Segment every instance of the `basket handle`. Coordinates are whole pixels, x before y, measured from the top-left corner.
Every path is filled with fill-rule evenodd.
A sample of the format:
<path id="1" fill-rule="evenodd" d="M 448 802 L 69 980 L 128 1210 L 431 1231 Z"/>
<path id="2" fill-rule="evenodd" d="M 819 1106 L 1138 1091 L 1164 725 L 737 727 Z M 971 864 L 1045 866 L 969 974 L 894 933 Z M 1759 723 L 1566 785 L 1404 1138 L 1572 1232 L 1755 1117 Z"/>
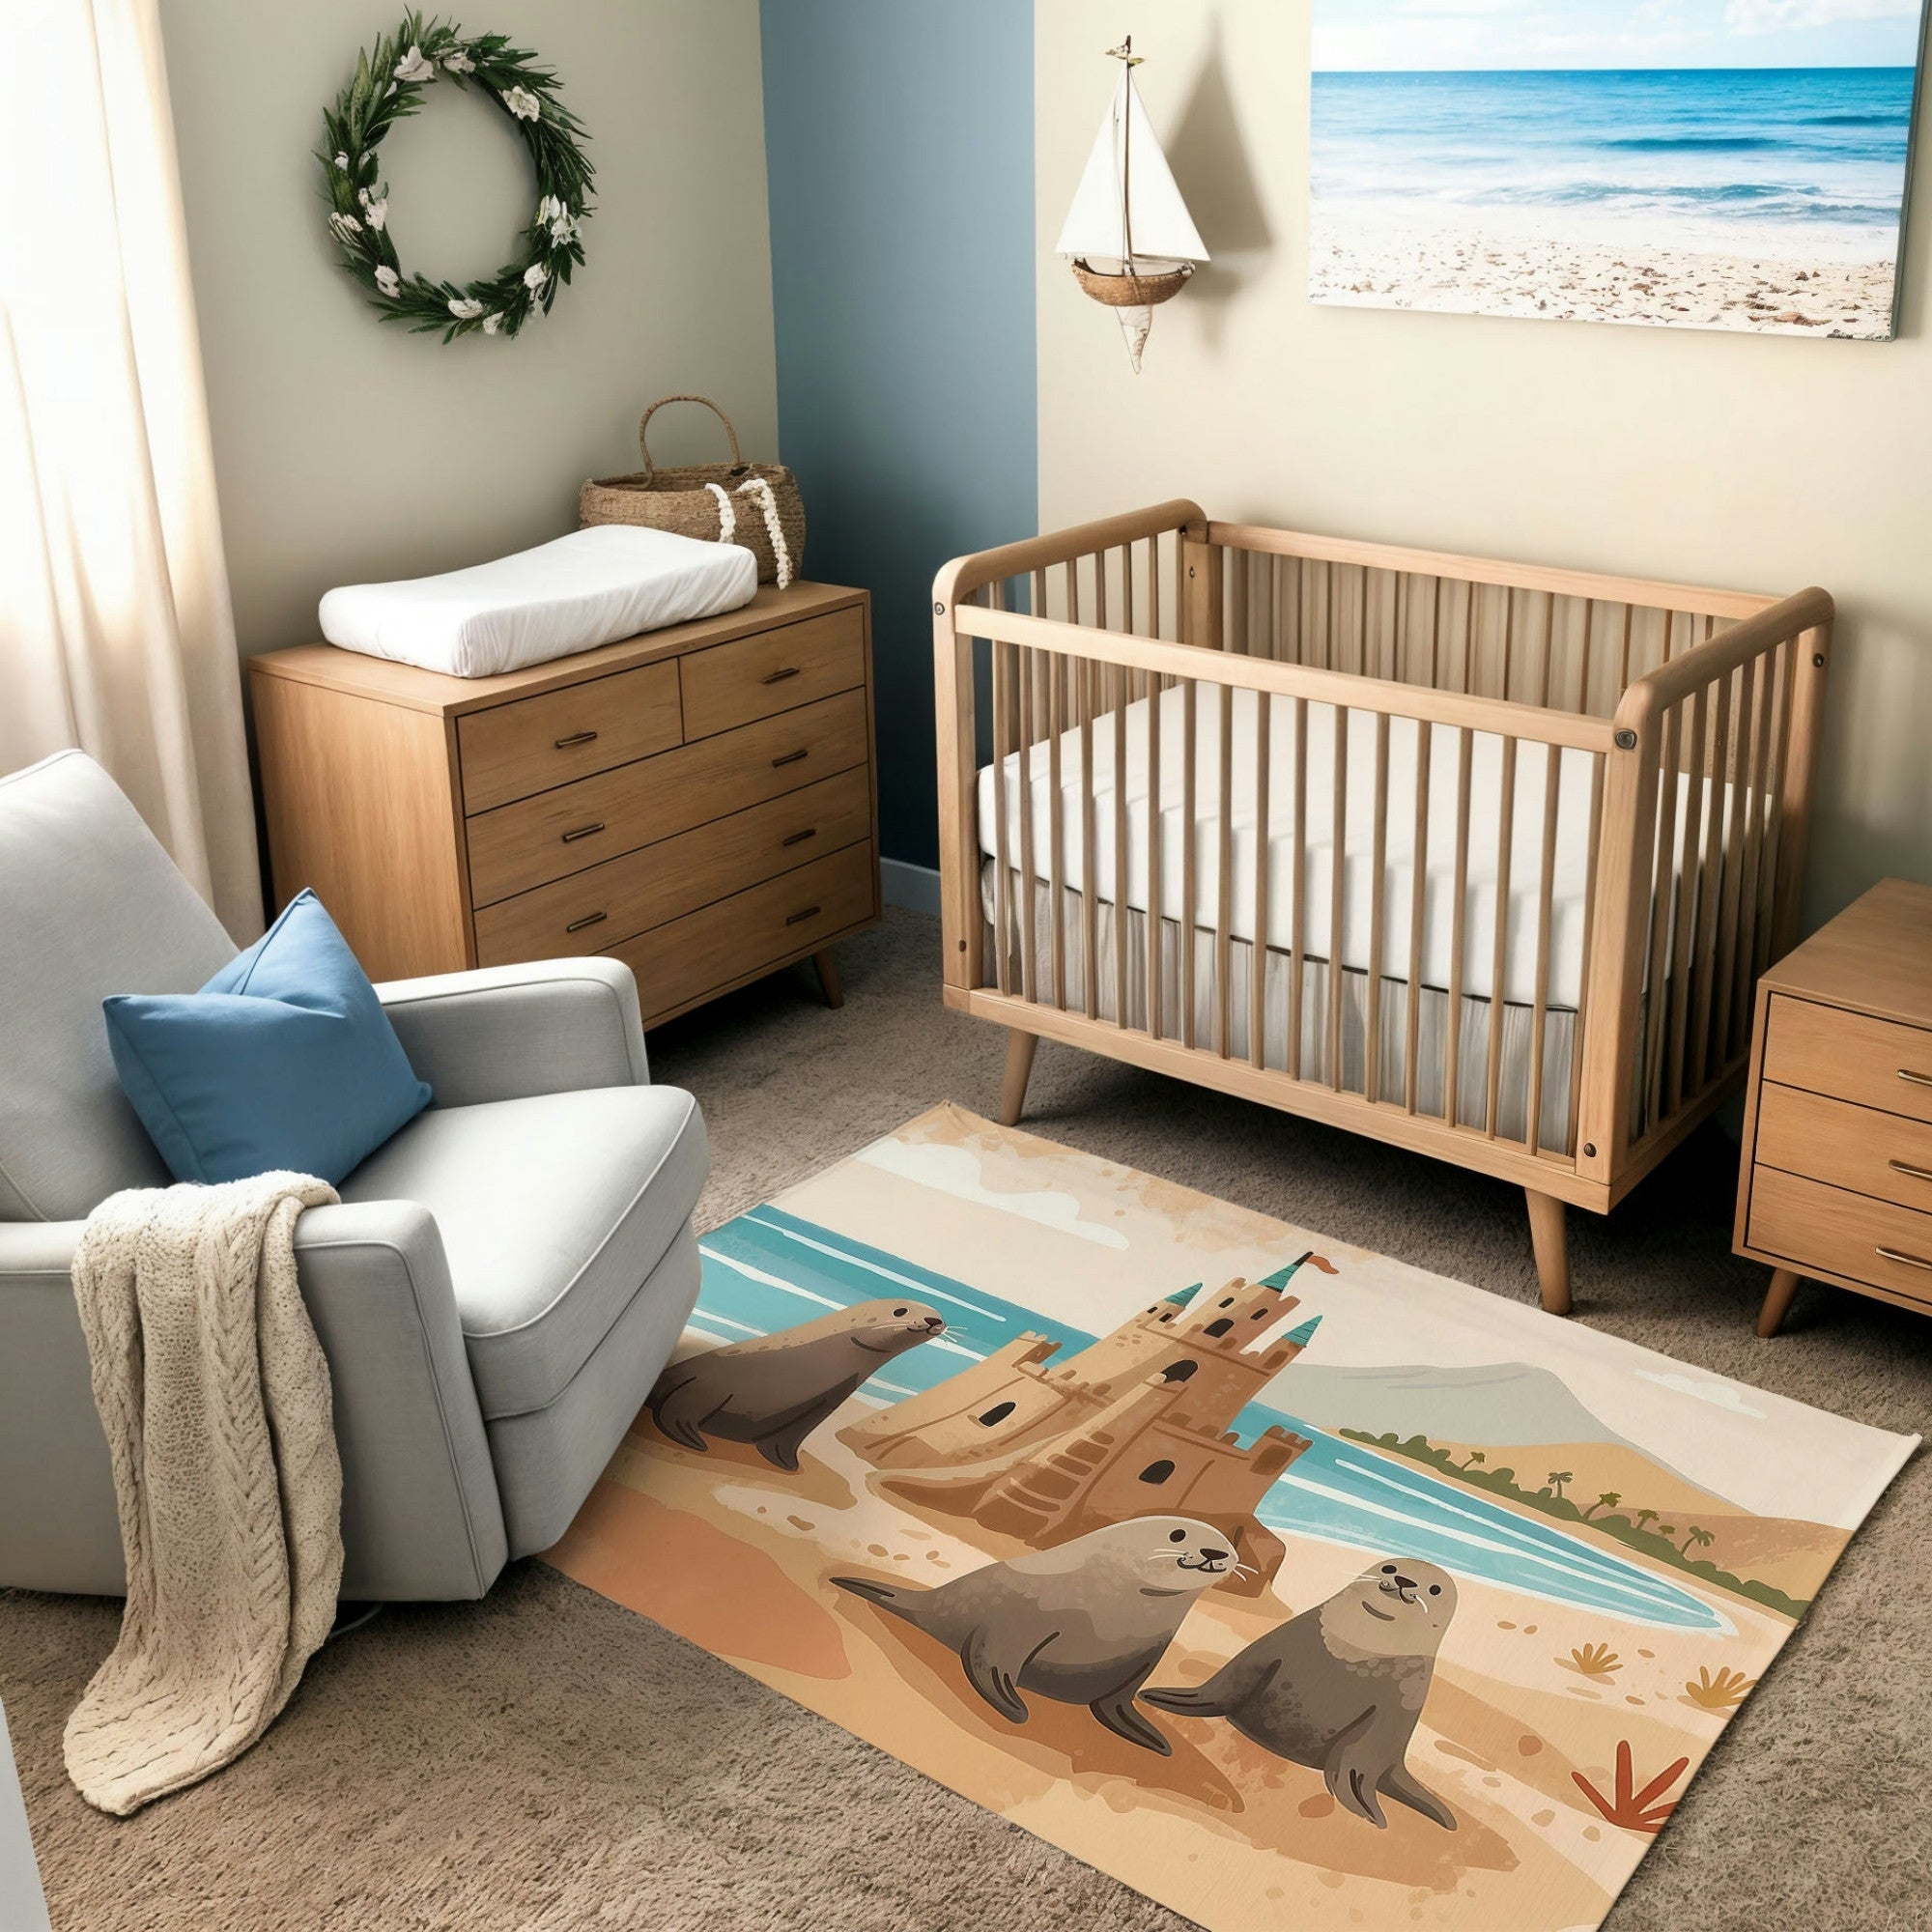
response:
<path id="1" fill-rule="evenodd" d="M 730 446 L 733 470 L 740 470 L 748 468 L 741 455 L 733 425 L 721 408 L 708 397 L 695 394 L 676 394 L 661 397 L 646 408 L 640 419 L 639 433 L 644 474 L 649 477 L 655 474 L 656 468 L 649 454 L 647 442 L 647 428 L 652 415 L 661 409 L 671 403 L 690 402 L 700 404 L 713 412 L 724 425 Z"/>

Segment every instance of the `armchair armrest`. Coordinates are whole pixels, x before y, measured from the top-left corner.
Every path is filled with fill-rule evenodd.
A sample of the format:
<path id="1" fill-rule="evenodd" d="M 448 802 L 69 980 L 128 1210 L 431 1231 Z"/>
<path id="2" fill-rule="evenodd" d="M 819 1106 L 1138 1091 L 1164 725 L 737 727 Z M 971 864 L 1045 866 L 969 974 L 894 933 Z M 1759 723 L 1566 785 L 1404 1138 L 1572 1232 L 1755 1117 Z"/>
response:
<path id="1" fill-rule="evenodd" d="M 615 960 L 582 956 L 386 982 L 376 988 L 412 1067 L 435 1091 L 436 1105 L 450 1106 L 617 1085 L 648 1084 L 648 1069 L 636 983 L 630 968 Z"/>

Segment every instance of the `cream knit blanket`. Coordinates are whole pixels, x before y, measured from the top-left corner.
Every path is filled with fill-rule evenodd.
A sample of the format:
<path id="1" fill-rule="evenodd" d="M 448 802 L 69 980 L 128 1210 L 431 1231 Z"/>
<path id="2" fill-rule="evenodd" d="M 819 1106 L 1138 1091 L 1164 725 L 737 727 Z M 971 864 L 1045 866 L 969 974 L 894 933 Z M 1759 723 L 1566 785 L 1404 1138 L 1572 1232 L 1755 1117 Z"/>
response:
<path id="1" fill-rule="evenodd" d="M 120 1816 L 219 1770 L 258 1739 L 279 1712 L 331 1627 L 342 1566 L 340 1464 L 332 1426 L 329 1374 L 298 1290 L 292 1234 L 303 1208 L 336 1202 L 334 1190 L 316 1179 L 281 1173 L 213 1186 L 185 1185 L 114 1194 L 90 1215 L 74 1257 L 71 1278 L 90 1353 L 94 1394 L 110 1448 L 128 1586 L 119 1640 L 66 1725 L 68 1774 L 90 1804 Z"/>

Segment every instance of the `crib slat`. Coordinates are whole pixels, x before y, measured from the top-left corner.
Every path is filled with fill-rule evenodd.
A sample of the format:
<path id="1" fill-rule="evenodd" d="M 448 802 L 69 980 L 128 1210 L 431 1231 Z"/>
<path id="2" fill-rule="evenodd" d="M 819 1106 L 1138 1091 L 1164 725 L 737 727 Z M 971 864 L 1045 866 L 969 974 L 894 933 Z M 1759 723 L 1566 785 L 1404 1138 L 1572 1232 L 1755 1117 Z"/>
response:
<path id="1" fill-rule="evenodd" d="M 1754 979 L 1759 907 L 1759 864 L 1770 798 L 1765 786 L 1772 753 L 1771 735 L 1776 696 L 1776 659 L 1760 656 L 1751 667 L 1755 726 L 1747 807 L 1746 841 L 1741 863 L 1737 973 L 1731 1014 L 1732 1038 L 1747 1041 Z"/>
<path id="2" fill-rule="evenodd" d="M 1364 1094 L 1371 1104 L 1380 1101 L 1380 1030 L 1381 987 L 1385 927 L 1385 877 L 1386 871 L 1390 722 L 1387 714 L 1377 714 L 1374 777 L 1375 797 L 1372 844 L 1371 924 L 1365 1011 L 1366 1018 Z"/>
<path id="3" fill-rule="evenodd" d="M 1684 1094 L 1694 941 L 1699 898 L 1697 860 L 1702 831 L 1703 782 L 1706 744 L 1708 687 L 1699 687 L 1690 700 L 1691 711 L 1687 791 L 1682 816 L 1676 886 L 1676 934 L 1671 950 L 1672 971 L 1669 1047 L 1663 1117 L 1674 1115 Z"/>
<path id="4" fill-rule="evenodd" d="M 1233 859 L 1233 688 L 1224 685 L 1216 687 L 1219 700 L 1217 760 L 1219 807 L 1217 855 L 1217 912 L 1215 931 L 1215 1051 L 1225 1060 L 1232 1052 L 1231 990 L 1231 962 Z"/>
<path id="5" fill-rule="evenodd" d="M 1417 724 L 1410 923 L 1405 1040 L 1405 1107 L 1411 1116 L 1417 1111 L 1419 1075 L 1420 999 L 1425 922 L 1431 793 L 1431 765 L 1434 726 L 1425 721 Z"/>
<path id="6" fill-rule="evenodd" d="M 1095 888 L 1097 802 L 1094 769 L 1094 680 L 1099 668 L 1092 660 L 1075 661 L 1080 692 L 1081 835 L 1082 864 L 1082 952 L 1086 1014 L 1090 1019 L 1098 1017 L 1097 899 Z"/>
<path id="7" fill-rule="evenodd" d="M 1328 1085 L 1337 1093 L 1343 1091 L 1342 1045 L 1343 923 L 1347 844 L 1347 794 L 1349 753 L 1349 707 L 1334 707 L 1335 747 L 1331 834 L 1331 867 L 1327 983 L 1327 1060 Z"/>
<path id="8" fill-rule="evenodd" d="M 995 835 L 995 980 L 999 992 L 1010 992 L 1010 889 L 1008 781 L 1008 757 L 1011 750 L 1009 731 L 1009 646 L 995 642 L 992 646 L 992 689 Z"/>
<path id="9" fill-rule="evenodd" d="M 1428 683 L 1432 690 L 1440 689 L 1440 644 L 1444 582 L 1439 576 L 1434 579 L 1433 610 L 1430 641 L 1430 672 Z"/>
<path id="10" fill-rule="evenodd" d="M 1724 784 L 1728 770 L 1733 681 L 1728 675 L 1717 682 L 1713 727 L 1709 753 L 1701 869 L 1696 895 L 1692 1001 L 1693 1015 L 1687 1076 L 1692 1096 L 1701 1092 L 1708 1081 L 1712 1011 L 1718 967 L 1717 951 L 1720 921 L 1721 855 L 1726 836 Z"/>
<path id="11" fill-rule="evenodd" d="M 1055 653 L 1047 661 L 1048 804 L 1049 859 L 1046 871 L 1050 896 L 1051 989 L 1053 1005 L 1062 1011 L 1066 1008 L 1065 906 L 1066 858 L 1062 792 L 1063 775 L 1062 736 L 1066 727 L 1065 675 L 1068 660 Z"/>
<path id="12" fill-rule="evenodd" d="M 1254 918 L 1250 945 L 1249 992 L 1249 1061 L 1258 1069 L 1265 1065 L 1264 1000 L 1267 958 L 1270 840 L 1270 694 L 1256 693 L 1255 796 L 1256 848 L 1254 866 Z"/>
<path id="13" fill-rule="evenodd" d="M 1130 696 L 1129 672 L 1121 667 L 1109 680 L 1113 746 L 1112 826 L 1114 934 L 1114 958 L 1116 977 L 1116 1025 L 1123 1030 L 1129 1026 L 1127 995 L 1129 955 L 1128 835 L 1127 825 L 1128 765 L 1127 709 Z"/>
<path id="14" fill-rule="evenodd" d="M 1774 944 L 1776 904 L 1775 885 L 1781 834 L 1784 771 L 1788 755 L 1798 647 L 1789 642 L 1778 647 L 1776 659 L 1777 670 L 1775 688 L 1776 717 L 1771 735 L 1772 753 L 1765 791 L 1759 893 L 1759 930 L 1754 950 L 1755 971 L 1761 973 L 1769 966 Z"/>
<path id="15" fill-rule="evenodd" d="M 1726 770 L 1728 815 L 1722 858 L 1722 887 L 1717 942 L 1718 971 L 1713 1009 L 1711 1045 L 1718 1070 L 1727 1067 L 1733 1056 L 1734 1029 L 1732 1020 L 1742 890 L 1740 873 L 1747 815 L 1755 661 L 1735 671 L 1736 700 Z"/>
<path id="16" fill-rule="evenodd" d="M 1513 736 L 1502 739 L 1498 825 L 1496 896 L 1492 969 L 1492 989 L 1486 1076 L 1485 1132 L 1489 1139 L 1496 1139 L 1499 1126 L 1499 1091 L 1507 964 L 1516 768 L 1519 743 Z"/>
<path id="17" fill-rule="evenodd" d="M 1551 699 L 1553 660 L 1555 593 L 1546 593 L 1544 624 L 1542 632 L 1540 703 L 1543 708 L 1549 708 Z M 1586 707 L 1579 702 L 1576 709 L 1581 711 Z"/>
<path id="18" fill-rule="evenodd" d="M 1500 695 L 1505 702 L 1510 700 L 1514 663 L 1516 592 L 1507 585 L 1502 589 L 1503 609 L 1502 669 Z"/>
<path id="19" fill-rule="evenodd" d="M 1460 1055 L 1469 854 L 1470 804 L 1474 732 L 1467 726 L 1459 726 L 1454 896 L 1444 1059 L 1444 1119 L 1450 1126 L 1460 1125 Z"/>
<path id="20" fill-rule="evenodd" d="M 1545 745 L 1546 772 L 1543 805 L 1543 843 L 1539 878 L 1529 1094 L 1525 1142 L 1532 1153 L 1541 1147 L 1541 1118 L 1545 1077 L 1546 1035 L 1554 876 L 1557 842 L 1562 752 L 1556 747 Z"/>
<path id="21" fill-rule="evenodd" d="M 1626 603 L 1623 607 L 1623 616 L 1617 694 L 1618 699 L 1631 681 L 1631 657 L 1634 610 L 1633 605 Z M 1616 708 L 1613 701 L 1612 712 Z"/>
<path id="22" fill-rule="evenodd" d="M 1151 679 L 1147 701 L 1147 747 L 1148 799 L 1145 854 L 1148 884 L 1145 939 L 1147 1031 L 1151 1038 L 1162 1037 L 1161 952 L 1164 926 L 1163 908 L 1161 839 L 1162 811 L 1161 754 L 1162 694 L 1159 679 Z"/>
<path id="23" fill-rule="evenodd" d="M 1195 1018 L 1196 943 L 1198 929 L 1197 762 L 1197 681 L 1189 678 L 1182 685 L 1181 913 L 1179 932 L 1179 995 L 1181 1038 L 1189 1048 L 1197 1045 Z"/>
<path id="24" fill-rule="evenodd" d="M 1564 1152 L 1573 1152 L 1577 1146 L 1589 982 L 1588 952 L 1594 942 L 1599 856 L 1602 836 L 1606 759 L 1603 753 L 1592 753 L 1592 781 L 1586 852 L 1586 870 L 1581 930 L 1584 938 L 1585 967 L 1579 979 L 1577 1005 L 1573 1021 L 1569 1124 Z"/>
<path id="25" fill-rule="evenodd" d="M 1016 649 L 1018 730 L 1017 752 L 1020 889 L 1019 922 L 1021 952 L 1019 982 L 1022 998 L 1037 1001 L 1036 852 L 1032 779 L 1032 752 L 1037 732 L 1035 696 L 1038 654 L 1023 649 Z"/>
<path id="26" fill-rule="evenodd" d="M 1228 603 L 1228 630 L 1229 649 L 1242 655 L 1252 655 L 1250 621 L 1251 552 L 1231 548 L 1229 552 L 1231 576 Z"/>
<path id="27" fill-rule="evenodd" d="M 1657 819 L 1650 896 L 1652 938 L 1644 1030 L 1644 1089 L 1649 1124 L 1654 1124 L 1661 1106 L 1668 1004 L 1666 997 L 1667 940 L 1673 900 L 1672 854 L 1675 850 L 1679 793 L 1678 767 L 1683 705 L 1679 704 L 1665 712 L 1659 775 L 1661 798 Z"/>
<path id="28" fill-rule="evenodd" d="M 1166 635 L 1162 615 L 1159 562 L 1160 539 L 1157 534 L 1149 541 L 1148 557 L 1148 633 L 1151 638 L 1164 639 Z"/>
<path id="29" fill-rule="evenodd" d="M 1291 699 L 1294 764 L 1291 863 L 1291 938 L 1287 1068 L 1296 1080 L 1304 1077 L 1302 1043 L 1305 958 L 1305 931 L 1308 717 L 1306 699 L 1297 696 Z"/>

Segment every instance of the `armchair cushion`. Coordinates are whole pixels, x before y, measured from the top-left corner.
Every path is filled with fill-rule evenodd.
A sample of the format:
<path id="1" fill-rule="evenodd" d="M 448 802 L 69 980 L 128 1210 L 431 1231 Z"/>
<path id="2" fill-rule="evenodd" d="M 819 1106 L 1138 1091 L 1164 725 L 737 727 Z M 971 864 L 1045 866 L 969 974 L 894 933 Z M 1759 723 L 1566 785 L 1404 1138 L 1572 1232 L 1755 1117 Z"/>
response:
<path id="1" fill-rule="evenodd" d="M 125 1090 L 177 1179 L 213 1183 L 282 1170 L 337 1182 L 429 1102 L 432 1091 L 415 1076 L 366 975 L 314 892 L 305 890 L 293 898 L 260 941 L 222 967 L 195 995 L 114 995 L 103 1003 L 112 1052 Z"/>
<path id="2" fill-rule="evenodd" d="M 710 1157 L 701 1118 L 693 1096 L 675 1088 L 626 1085 L 426 1110 L 362 1164 L 339 1189 L 346 1203 L 403 1199 L 427 1208 L 440 1233 L 482 1414 L 489 1422 L 544 1408 L 556 1400 L 626 1311 L 656 1265 L 687 1226 L 707 1175 Z"/>

